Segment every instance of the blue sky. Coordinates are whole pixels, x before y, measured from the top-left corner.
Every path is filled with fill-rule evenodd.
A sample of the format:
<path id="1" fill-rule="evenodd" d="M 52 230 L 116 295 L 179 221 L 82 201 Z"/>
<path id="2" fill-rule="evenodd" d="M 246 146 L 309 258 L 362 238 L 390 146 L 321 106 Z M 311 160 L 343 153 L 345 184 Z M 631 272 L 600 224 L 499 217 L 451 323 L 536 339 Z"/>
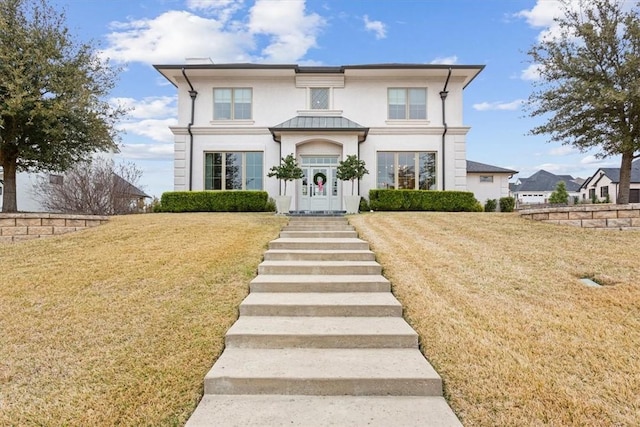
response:
<path id="1" fill-rule="evenodd" d="M 176 90 L 155 71 L 151 64 L 184 63 L 185 57 L 209 57 L 215 62 L 295 63 L 303 65 L 334 65 L 388 63 L 430 63 L 487 66 L 465 90 L 464 123 L 472 128 L 467 136 L 467 159 L 518 170 L 524 178 L 540 169 L 584 178 L 593 174 L 600 166 L 619 166 L 618 158 L 596 159 L 593 152 L 582 153 L 568 146 L 548 142 L 548 137 L 527 135 L 536 122 L 527 116 L 521 105 L 531 92 L 536 73 L 526 53 L 542 34 L 553 30 L 553 18 L 561 11 L 556 0 L 180 0 L 50 0 L 55 7 L 66 11 L 68 28 L 80 40 L 93 40 L 105 55 L 123 69 L 112 97 L 133 109 L 121 124 L 123 145 L 117 159 L 135 163 L 144 173 L 139 183 L 149 194 L 157 196 L 173 189 L 172 134 L 167 127 L 176 123 Z"/>

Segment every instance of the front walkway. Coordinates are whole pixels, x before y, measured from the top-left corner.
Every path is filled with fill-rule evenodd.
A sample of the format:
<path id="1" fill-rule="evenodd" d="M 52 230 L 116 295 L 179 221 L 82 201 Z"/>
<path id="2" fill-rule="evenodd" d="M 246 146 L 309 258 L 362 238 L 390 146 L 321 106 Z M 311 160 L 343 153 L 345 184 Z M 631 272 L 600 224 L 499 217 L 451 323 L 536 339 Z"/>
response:
<path id="1" fill-rule="evenodd" d="M 205 396 L 187 423 L 187 427 L 226 426 L 460 426 L 460 422 L 442 396 L 442 383 L 439 376 L 419 351 L 417 333 L 402 319 L 402 307 L 391 293 L 389 281 L 381 275 L 381 268 L 367 242 L 360 239 L 344 217 L 326 217 L 294 216 L 276 239 L 271 242 L 258 269 L 258 275 L 250 284 L 250 293 L 240 306 L 240 317 L 227 333 L 225 350 L 205 378 Z"/>

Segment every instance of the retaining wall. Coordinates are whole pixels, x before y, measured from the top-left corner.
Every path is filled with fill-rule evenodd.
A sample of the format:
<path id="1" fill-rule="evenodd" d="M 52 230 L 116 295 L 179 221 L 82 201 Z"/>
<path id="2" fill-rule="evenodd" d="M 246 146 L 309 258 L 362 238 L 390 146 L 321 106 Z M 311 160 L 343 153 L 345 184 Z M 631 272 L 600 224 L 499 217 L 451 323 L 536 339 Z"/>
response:
<path id="1" fill-rule="evenodd" d="M 64 234 L 103 224 L 109 221 L 109 216 L 83 215 L 55 214 L 41 213 L 0 213 L 0 242 L 13 242 Z"/>
<path id="2" fill-rule="evenodd" d="M 610 229 L 640 229 L 640 204 L 634 204 L 621 205 L 611 204 L 581 205 L 567 207 L 563 207 L 532 209 L 523 210 L 519 212 L 522 218 L 556 224 L 573 226 L 587 228 Z"/>

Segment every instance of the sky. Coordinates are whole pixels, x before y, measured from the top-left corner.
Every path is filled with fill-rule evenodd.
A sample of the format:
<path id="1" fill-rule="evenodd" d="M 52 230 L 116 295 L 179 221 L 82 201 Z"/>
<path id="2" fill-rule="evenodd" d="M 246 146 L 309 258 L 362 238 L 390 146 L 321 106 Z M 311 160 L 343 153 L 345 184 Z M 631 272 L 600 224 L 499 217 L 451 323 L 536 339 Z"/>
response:
<path id="1" fill-rule="evenodd" d="M 209 58 L 216 63 L 274 63 L 329 66 L 388 63 L 484 65 L 485 69 L 466 89 L 464 95 L 464 124 L 471 128 L 467 136 L 467 159 L 519 171 L 515 177 L 527 177 L 539 170 L 585 178 L 592 175 L 599 167 L 619 167 L 619 158 L 597 159 L 594 152 L 581 152 L 569 146 L 549 142 L 549 136 L 531 136 L 529 131 L 541 121 L 529 117 L 523 106 L 538 75 L 526 52 L 543 36 L 553 30 L 553 18 L 561 12 L 558 2 L 554 0 L 49 0 L 50 4 L 66 14 L 66 23 L 72 35 L 79 41 L 92 41 L 102 56 L 121 69 L 117 85 L 111 94 L 113 102 L 127 106 L 131 111 L 118 126 L 121 131 L 121 147 L 115 161 L 135 164 L 142 172 L 140 187 L 150 195 L 160 197 L 163 191 L 173 191 L 173 136 L 168 127 L 177 124 L 177 90 L 153 68 L 153 64 L 184 64 L 186 58 Z"/>

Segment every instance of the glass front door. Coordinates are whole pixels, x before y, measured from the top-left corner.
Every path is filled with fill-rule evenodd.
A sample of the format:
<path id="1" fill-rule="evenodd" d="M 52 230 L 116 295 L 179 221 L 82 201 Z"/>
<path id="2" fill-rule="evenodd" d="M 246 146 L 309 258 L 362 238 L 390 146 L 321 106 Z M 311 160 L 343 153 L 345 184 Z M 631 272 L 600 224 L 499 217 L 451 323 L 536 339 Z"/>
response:
<path id="1" fill-rule="evenodd" d="M 341 209 L 340 196 L 340 190 L 336 176 L 336 170 L 337 158 L 329 157 L 302 157 L 302 167 L 304 174 L 298 193 L 300 203 L 299 205 L 301 210 L 310 211 L 329 211 Z"/>

